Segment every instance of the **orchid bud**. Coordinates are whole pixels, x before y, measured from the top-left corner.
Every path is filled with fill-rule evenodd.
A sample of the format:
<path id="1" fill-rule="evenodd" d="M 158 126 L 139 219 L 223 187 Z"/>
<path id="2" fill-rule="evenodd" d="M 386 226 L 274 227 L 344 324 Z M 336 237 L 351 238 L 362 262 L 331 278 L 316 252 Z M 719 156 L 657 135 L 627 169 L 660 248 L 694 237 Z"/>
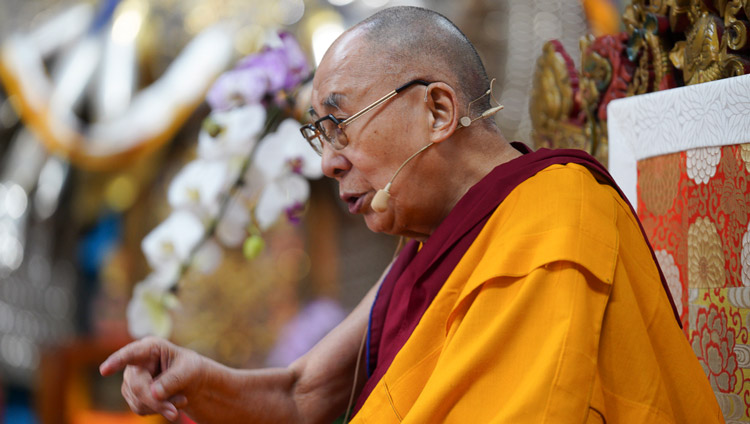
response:
<path id="1" fill-rule="evenodd" d="M 252 235 L 246 239 L 243 245 L 243 253 L 245 257 L 249 260 L 253 260 L 264 250 L 265 246 L 265 242 L 261 236 L 257 235 Z"/>

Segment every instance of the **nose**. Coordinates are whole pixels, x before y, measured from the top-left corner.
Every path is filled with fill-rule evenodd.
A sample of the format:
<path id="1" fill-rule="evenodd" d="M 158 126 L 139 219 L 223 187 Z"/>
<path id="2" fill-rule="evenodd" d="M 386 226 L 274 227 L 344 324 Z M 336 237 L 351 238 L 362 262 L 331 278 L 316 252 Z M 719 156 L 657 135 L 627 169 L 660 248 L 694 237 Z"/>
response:
<path id="1" fill-rule="evenodd" d="M 341 152 L 334 149 L 329 145 L 326 142 L 323 147 L 322 158 L 322 171 L 327 177 L 336 179 L 342 177 L 347 171 L 351 169 L 352 165 L 349 161 Z"/>

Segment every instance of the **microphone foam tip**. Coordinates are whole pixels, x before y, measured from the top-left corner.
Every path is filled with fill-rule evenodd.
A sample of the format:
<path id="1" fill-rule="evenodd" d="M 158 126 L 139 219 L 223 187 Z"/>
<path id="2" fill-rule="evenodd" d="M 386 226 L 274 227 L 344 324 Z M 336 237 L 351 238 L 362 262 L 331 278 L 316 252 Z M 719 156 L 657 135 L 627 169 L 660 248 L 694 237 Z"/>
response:
<path id="1" fill-rule="evenodd" d="M 382 189 L 377 191 L 371 203 L 372 209 L 376 212 L 381 213 L 387 210 L 388 206 L 388 202 L 390 198 L 390 194 Z"/>

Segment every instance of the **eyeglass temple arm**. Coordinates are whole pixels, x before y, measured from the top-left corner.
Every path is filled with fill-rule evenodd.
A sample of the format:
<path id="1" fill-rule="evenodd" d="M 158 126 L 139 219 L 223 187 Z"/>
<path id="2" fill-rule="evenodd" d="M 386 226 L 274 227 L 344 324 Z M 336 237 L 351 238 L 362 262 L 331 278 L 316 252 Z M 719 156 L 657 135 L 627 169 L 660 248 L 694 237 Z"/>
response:
<path id="1" fill-rule="evenodd" d="M 432 84 L 428 81 L 418 79 L 409 82 L 397 88 L 379 99 L 373 103 L 369 106 L 340 123 L 339 126 L 340 128 L 344 128 L 355 120 L 362 115 L 368 112 L 399 93 L 409 87 L 415 84 L 420 84 L 426 86 Z"/>
<path id="2" fill-rule="evenodd" d="M 364 114 L 368 112 L 374 108 L 398 94 L 398 90 L 393 90 L 373 103 L 369 106 L 340 123 L 339 125 L 340 129 L 345 127 L 351 123 Z"/>

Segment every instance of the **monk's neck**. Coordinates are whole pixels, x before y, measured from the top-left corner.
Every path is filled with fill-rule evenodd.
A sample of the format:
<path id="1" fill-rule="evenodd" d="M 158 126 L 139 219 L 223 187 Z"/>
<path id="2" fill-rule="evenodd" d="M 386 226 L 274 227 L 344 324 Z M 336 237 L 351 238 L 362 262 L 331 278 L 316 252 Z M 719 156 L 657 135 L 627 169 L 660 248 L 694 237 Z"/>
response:
<path id="1" fill-rule="evenodd" d="M 491 172 L 496 167 L 522 155 L 498 134 L 498 136 L 484 140 L 477 146 L 470 146 L 455 154 L 446 156 L 450 158 L 450 162 L 446 164 L 445 174 L 451 177 L 445 179 L 443 206 L 439 212 L 439 219 L 434 221 L 438 224 L 418 234 L 412 234 L 411 237 L 423 242 L 427 240 L 434 231 L 450 213 L 465 194 Z M 457 143 L 459 148 L 462 146 Z"/>

